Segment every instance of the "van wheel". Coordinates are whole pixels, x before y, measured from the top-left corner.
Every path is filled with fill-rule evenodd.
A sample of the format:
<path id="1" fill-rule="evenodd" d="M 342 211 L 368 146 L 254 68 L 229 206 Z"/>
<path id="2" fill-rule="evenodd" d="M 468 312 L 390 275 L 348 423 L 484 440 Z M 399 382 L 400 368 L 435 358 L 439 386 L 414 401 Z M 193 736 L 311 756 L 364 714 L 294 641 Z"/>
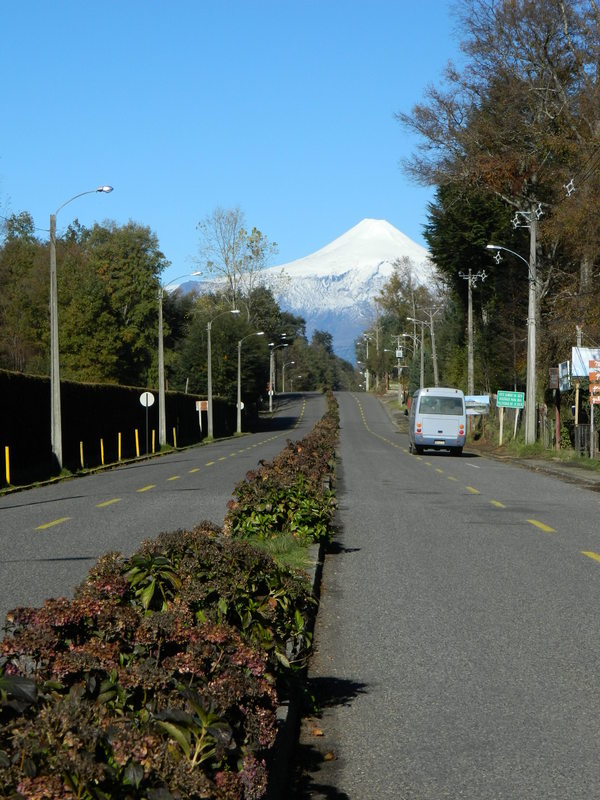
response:
<path id="1" fill-rule="evenodd" d="M 413 454 L 414 451 L 412 442 L 409 442 L 409 446 L 408 449 L 410 454 Z"/>
<path id="2" fill-rule="evenodd" d="M 414 448 L 414 452 L 418 455 L 422 455 L 423 451 L 423 446 L 415 445 Z"/>

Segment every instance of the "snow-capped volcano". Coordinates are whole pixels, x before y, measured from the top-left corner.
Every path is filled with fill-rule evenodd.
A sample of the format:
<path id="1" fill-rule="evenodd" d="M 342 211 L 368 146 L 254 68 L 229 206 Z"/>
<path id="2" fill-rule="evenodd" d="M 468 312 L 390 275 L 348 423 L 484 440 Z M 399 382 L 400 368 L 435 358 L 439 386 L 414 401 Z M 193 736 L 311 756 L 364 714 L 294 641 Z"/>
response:
<path id="1" fill-rule="evenodd" d="M 385 220 L 364 219 L 344 234 L 314 253 L 286 264 L 264 270 L 261 274 L 261 281 L 272 290 L 282 308 L 305 318 L 309 337 L 314 329 L 327 330 L 333 335 L 334 350 L 343 357 L 353 361 L 353 342 L 369 324 L 375 313 L 373 300 L 394 272 L 394 262 L 406 259 L 410 260 L 412 273 L 416 283 L 425 283 L 433 274 L 427 251 Z"/>

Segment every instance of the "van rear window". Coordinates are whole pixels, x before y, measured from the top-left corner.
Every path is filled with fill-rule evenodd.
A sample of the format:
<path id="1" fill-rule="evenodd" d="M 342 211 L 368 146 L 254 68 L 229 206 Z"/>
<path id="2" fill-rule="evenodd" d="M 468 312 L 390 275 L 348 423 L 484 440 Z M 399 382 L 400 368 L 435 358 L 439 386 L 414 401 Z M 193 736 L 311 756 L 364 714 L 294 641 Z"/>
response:
<path id="1" fill-rule="evenodd" d="M 461 397 L 433 396 L 427 395 L 421 397 L 419 408 L 419 413 L 425 415 L 442 415 L 455 416 L 464 414 L 463 402 Z"/>

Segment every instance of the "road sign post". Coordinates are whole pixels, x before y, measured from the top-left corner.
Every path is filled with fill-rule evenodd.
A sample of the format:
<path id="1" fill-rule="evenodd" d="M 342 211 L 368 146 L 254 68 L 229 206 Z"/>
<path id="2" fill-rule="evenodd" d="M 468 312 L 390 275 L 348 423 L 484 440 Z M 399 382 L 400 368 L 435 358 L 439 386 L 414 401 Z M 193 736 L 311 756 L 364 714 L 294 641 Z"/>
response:
<path id="1" fill-rule="evenodd" d="M 154 396 L 152 393 L 145 391 L 140 396 L 140 402 L 143 407 L 145 407 L 146 440 L 146 454 L 150 453 L 149 452 L 149 447 L 148 424 L 148 408 L 154 404 L 155 400 Z"/>
<path id="2" fill-rule="evenodd" d="M 524 393 L 522 392 L 498 390 L 496 403 L 497 407 L 516 408 L 520 409 L 524 407 Z"/>
<path id="3" fill-rule="evenodd" d="M 512 408 L 516 410 L 515 417 L 515 424 L 514 435 L 516 435 L 519 411 L 524 407 L 524 393 L 515 391 L 497 390 L 496 405 L 500 410 L 500 421 L 499 446 L 502 446 L 504 408 Z"/>

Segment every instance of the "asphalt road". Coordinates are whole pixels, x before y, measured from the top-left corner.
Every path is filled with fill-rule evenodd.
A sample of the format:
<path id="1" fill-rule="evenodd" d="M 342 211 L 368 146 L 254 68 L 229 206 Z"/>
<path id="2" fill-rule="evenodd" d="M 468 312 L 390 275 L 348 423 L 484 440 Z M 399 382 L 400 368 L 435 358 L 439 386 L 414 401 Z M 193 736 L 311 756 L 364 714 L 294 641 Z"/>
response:
<path id="1" fill-rule="evenodd" d="M 303 766 L 294 798 L 341 800 L 591 800 L 600 796 L 600 495 L 517 467 L 484 458 L 428 453 L 421 457 L 409 455 L 407 437 L 394 430 L 383 407 L 371 395 L 340 393 L 340 534 L 325 560 L 310 682 L 323 713 L 303 722 L 298 757 Z"/>
<path id="2" fill-rule="evenodd" d="M 7 495 L 0 498 L 0 621 L 4 620 L 7 611 L 17 606 L 39 606 L 48 597 L 69 596 L 100 555 L 114 549 L 129 555 L 144 540 L 162 532 L 192 527 L 205 519 L 221 525 L 235 485 L 263 459 L 270 461 L 284 448 L 287 439 L 299 440 L 310 431 L 326 410 L 325 397 L 319 394 L 289 394 L 278 399 L 278 410 L 261 432 L 233 438 L 138 462 L 90 475 Z"/>

